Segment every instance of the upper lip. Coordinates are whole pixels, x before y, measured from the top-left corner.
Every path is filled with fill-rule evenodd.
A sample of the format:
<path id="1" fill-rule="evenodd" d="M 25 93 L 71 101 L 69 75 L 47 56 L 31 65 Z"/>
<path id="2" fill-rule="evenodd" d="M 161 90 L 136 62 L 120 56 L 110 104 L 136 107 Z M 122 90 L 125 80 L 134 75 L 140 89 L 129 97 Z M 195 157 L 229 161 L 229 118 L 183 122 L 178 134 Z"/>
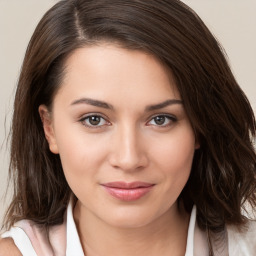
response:
<path id="1" fill-rule="evenodd" d="M 155 185 L 151 183 L 143 182 L 139 181 L 131 182 L 115 181 L 117 182 L 110 182 L 102 184 L 104 186 L 112 188 L 129 189 L 140 188 L 144 188 L 149 187 Z"/>

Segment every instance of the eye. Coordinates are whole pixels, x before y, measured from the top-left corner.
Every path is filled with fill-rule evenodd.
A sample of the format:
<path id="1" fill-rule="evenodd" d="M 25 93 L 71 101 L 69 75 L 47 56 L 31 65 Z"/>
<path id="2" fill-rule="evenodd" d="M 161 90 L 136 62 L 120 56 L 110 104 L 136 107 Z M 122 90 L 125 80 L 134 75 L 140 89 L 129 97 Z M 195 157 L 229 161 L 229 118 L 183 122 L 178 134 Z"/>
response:
<path id="1" fill-rule="evenodd" d="M 168 115 L 156 115 L 158 116 L 154 116 L 148 123 L 150 125 L 158 126 L 163 127 L 165 127 L 171 125 L 172 123 L 177 121 L 176 117 Z"/>
<path id="2" fill-rule="evenodd" d="M 88 127 L 92 128 L 96 127 L 95 128 L 101 127 L 107 125 L 109 125 L 109 122 L 105 120 L 106 119 L 101 116 L 97 115 L 89 115 L 84 117 L 80 120 L 79 121 L 84 125 Z"/>

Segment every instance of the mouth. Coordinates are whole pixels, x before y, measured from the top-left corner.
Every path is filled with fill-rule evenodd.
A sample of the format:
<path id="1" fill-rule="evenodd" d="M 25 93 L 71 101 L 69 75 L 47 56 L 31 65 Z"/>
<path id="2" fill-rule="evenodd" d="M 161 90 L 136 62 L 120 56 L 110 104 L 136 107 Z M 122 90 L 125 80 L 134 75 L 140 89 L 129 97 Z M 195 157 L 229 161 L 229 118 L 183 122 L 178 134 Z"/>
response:
<path id="1" fill-rule="evenodd" d="M 108 193 L 109 194 L 113 197 L 122 201 L 134 201 L 140 199 L 151 191 L 155 184 L 142 182 L 138 181 L 129 183 L 120 181 L 116 181 L 118 182 L 111 182 L 103 184 L 101 184 Z"/>

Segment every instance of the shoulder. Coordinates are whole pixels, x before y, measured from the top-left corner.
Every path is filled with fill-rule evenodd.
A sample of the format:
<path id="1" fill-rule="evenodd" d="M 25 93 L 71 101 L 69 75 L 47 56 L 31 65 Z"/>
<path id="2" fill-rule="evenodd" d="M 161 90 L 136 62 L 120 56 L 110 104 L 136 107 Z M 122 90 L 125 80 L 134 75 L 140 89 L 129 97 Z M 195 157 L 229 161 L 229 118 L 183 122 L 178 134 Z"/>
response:
<path id="1" fill-rule="evenodd" d="M 227 231 L 228 229 L 229 244 L 230 250 L 233 254 L 230 255 L 246 255 L 250 256 L 255 255 L 256 247 L 256 221 L 248 221 L 247 225 L 244 228 L 244 230 L 239 230 L 234 226 L 228 226 Z"/>
<path id="2" fill-rule="evenodd" d="M 22 255 L 15 244 L 12 238 L 5 238 L 1 239 L 0 237 L 0 256 L 22 256 Z"/>
<path id="3" fill-rule="evenodd" d="M 248 220 L 248 222 L 241 228 L 243 229 L 238 229 L 236 226 L 232 225 L 230 225 L 227 227 L 229 235 L 232 237 L 236 238 L 239 237 L 239 239 L 244 239 L 249 241 L 252 242 L 256 243 L 256 220 Z"/>

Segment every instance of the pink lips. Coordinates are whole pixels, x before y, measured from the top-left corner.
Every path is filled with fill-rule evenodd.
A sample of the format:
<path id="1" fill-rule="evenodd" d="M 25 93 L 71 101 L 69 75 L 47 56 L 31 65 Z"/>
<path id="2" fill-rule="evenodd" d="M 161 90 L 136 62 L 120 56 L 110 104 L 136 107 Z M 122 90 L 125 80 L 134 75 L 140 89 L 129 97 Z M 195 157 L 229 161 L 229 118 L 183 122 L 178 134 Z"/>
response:
<path id="1" fill-rule="evenodd" d="M 110 195 L 118 199 L 125 201 L 134 201 L 139 199 L 148 193 L 153 188 L 154 184 L 147 183 L 143 182 L 138 182 L 140 181 L 129 183 L 123 182 L 117 181 L 119 182 L 113 182 L 102 184 L 103 186 Z"/>

